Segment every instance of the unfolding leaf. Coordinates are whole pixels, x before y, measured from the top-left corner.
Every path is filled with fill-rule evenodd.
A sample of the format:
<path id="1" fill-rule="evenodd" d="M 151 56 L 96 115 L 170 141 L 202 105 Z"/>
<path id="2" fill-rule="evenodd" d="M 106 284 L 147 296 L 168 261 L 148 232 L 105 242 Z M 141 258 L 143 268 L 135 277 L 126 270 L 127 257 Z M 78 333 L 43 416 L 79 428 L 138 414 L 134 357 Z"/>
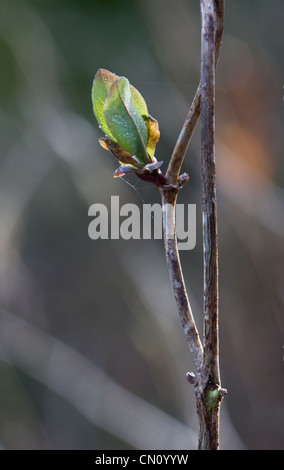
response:
<path id="1" fill-rule="evenodd" d="M 130 84 L 130 87 L 131 95 L 133 103 L 137 110 L 144 119 L 148 117 L 148 111 L 146 103 L 144 99 L 138 90 Z"/>
<path id="2" fill-rule="evenodd" d="M 160 170 L 161 162 L 157 162 L 154 156 L 155 148 L 160 136 L 158 122 L 150 116 L 148 114 L 147 106 L 144 99 L 137 89 L 132 86 L 126 78 L 118 76 L 104 69 L 99 69 L 94 79 L 92 91 L 93 109 L 100 126 L 107 137 L 100 139 L 101 145 L 106 149 L 111 151 L 116 158 L 120 161 L 121 165 L 116 171 L 114 176 L 118 177 L 130 172 L 136 172 L 141 179 L 150 178 L 154 184 L 160 185 L 162 176 Z"/>
<path id="3" fill-rule="evenodd" d="M 136 156 L 140 162 L 147 163 L 151 162 L 146 149 L 148 137 L 148 131 L 147 126 L 143 117 L 134 104 L 131 93 L 129 81 L 126 78 L 122 77 L 115 81 L 114 81 L 109 90 L 104 106 L 104 115 L 106 124 L 115 140 L 127 151 Z"/>
<path id="4" fill-rule="evenodd" d="M 147 151 L 151 158 L 152 159 L 154 155 L 155 151 L 155 148 L 160 136 L 158 121 L 153 118 L 149 115 L 146 121 L 147 126 L 148 130 Z"/>
<path id="5" fill-rule="evenodd" d="M 132 172 L 136 173 L 137 172 L 137 168 L 131 165 L 121 165 L 115 172 L 113 176 L 114 177 L 120 177 L 126 174 L 127 173 Z"/>
<path id="6" fill-rule="evenodd" d="M 140 163 L 136 157 L 132 155 L 121 147 L 118 143 L 113 141 L 109 138 L 101 138 L 99 140 L 102 147 L 112 152 L 113 155 L 122 163 L 126 164 L 130 164 L 137 167 L 138 169 L 142 168 L 143 164 Z"/>
<path id="7" fill-rule="evenodd" d="M 110 137 L 114 138 L 111 133 L 105 121 L 104 112 L 104 106 L 109 90 L 111 86 L 119 77 L 111 72 L 107 70 L 103 69 L 99 69 L 96 74 L 93 82 L 92 93 L 93 110 L 98 122 L 104 133 Z"/>
<path id="8" fill-rule="evenodd" d="M 105 69 L 99 69 L 96 74 L 93 82 L 92 93 L 93 110 L 96 117 L 100 126 L 106 135 L 113 137 L 105 121 L 104 112 L 104 105 L 110 88 L 113 83 L 121 77 Z M 130 90 L 133 103 L 139 113 L 142 116 L 148 117 L 148 112 L 146 103 L 144 99 L 137 89 L 130 84 Z"/>

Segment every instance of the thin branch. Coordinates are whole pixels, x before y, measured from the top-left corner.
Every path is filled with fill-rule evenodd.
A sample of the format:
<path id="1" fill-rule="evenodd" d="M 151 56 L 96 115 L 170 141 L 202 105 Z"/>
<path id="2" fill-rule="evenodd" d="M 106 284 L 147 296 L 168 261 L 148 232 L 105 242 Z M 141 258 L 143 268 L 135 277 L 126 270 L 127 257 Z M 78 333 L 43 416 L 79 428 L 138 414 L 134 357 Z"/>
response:
<path id="1" fill-rule="evenodd" d="M 202 23 L 201 60 L 201 118 L 202 122 L 201 137 L 201 165 L 202 189 L 203 246 L 204 278 L 204 361 L 206 380 L 210 377 L 215 384 L 220 382 L 218 358 L 218 245 L 217 222 L 215 143 L 215 28 L 215 16 L 214 1 L 208 0 L 201 0 Z"/>
<path id="2" fill-rule="evenodd" d="M 176 233 L 175 214 L 176 200 L 178 189 L 171 187 L 164 187 L 160 189 L 162 198 L 163 210 L 163 220 L 164 242 L 166 256 L 168 268 L 181 321 L 189 348 L 191 352 L 196 368 L 198 375 L 202 374 L 201 373 L 203 361 L 203 350 L 192 312 L 185 285 L 180 261 L 177 243 Z"/>
<path id="3" fill-rule="evenodd" d="M 165 248 L 168 267 L 178 309 L 188 344 L 194 360 L 197 371 L 197 377 L 190 373 L 187 374 L 188 381 L 195 386 L 197 409 L 200 424 L 199 449 L 219 449 L 219 422 L 220 402 L 227 391 L 220 386 L 218 331 L 218 257 L 216 191 L 215 136 L 215 70 L 221 46 L 223 29 L 224 5 L 224 0 L 201 0 L 201 80 L 192 104 L 170 160 L 166 176 L 167 184 L 160 188 L 165 216 L 163 222 Z M 197 330 L 184 283 L 176 239 L 174 213 L 178 191 L 186 179 L 186 175 L 179 176 L 182 163 L 200 113 L 202 117 L 201 141 L 203 240 L 204 278 L 204 318 L 203 347 Z M 175 227 L 172 236 L 168 236 L 171 227 Z"/>
<path id="4" fill-rule="evenodd" d="M 167 180 L 171 184 L 176 185 L 182 164 L 187 150 L 192 136 L 197 123 L 200 116 L 201 108 L 201 94 L 200 83 L 195 95 L 184 124 L 175 146 L 169 163 L 166 175 Z"/>
<path id="5" fill-rule="evenodd" d="M 184 124 L 173 151 L 168 167 L 166 175 L 168 183 L 171 184 L 176 185 L 177 183 L 181 167 L 193 133 L 201 113 L 201 86 L 200 82 L 198 87 Z M 216 67 L 219 56 L 222 41 L 224 17 L 224 0 L 215 0 L 216 18 L 215 52 L 215 67 Z"/>
<path id="6" fill-rule="evenodd" d="M 204 327 L 203 335 L 204 359 L 201 377 L 196 389 L 197 409 L 200 425 L 199 449 L 214 450 L 219 449 L 219 423 L 220 403 L 226 391 L 221 389 L 219 365 L 219 344 L 218 321 L 219 312 L 218 297 L 218 245 L 217 222 L 216 179 L 215 146 L 215 49 L 216 42 L 215 37 L 217 29 L 217 19 L 220 12 L 218 0 L 201 0 L 201 117 L 202 121 L 201 136 L 201 158 L 202 192 L 203 244 L 204 278 Z"/>

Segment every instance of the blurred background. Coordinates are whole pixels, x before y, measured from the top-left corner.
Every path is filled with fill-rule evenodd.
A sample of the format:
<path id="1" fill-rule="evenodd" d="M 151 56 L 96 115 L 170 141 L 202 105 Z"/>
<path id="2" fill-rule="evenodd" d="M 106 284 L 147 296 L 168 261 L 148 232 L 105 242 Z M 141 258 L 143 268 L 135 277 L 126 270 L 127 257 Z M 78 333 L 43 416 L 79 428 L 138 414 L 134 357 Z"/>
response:
<path id="1" fill-rule="evenodd" d="M 89 207 L 95 203 L 110 204 L 112 194 L 119 196 L 121 205 L 130 201 L 142 208 L 143 203 L 159 202 L 159 194 L 155 187 L 133 178 L 113 179 L 112 175 L 117 166 L 115 159 L 97 144 L 101 134 L 93 114 L 90 96 L 94 74 L 101 67 L 128 78 L 146 99 L 150 113 L 159 121 L 161 136 L 155 155 L 166 166 L 199 81 L 200 55 L 200 25 L 199 2 L 192 0 L 67 0 L 1 0 L 0 7 L 0 131 L 1 135 L 0 200 L 0 445 L 4 449 L 194 449 L 197 445 L 198 424 L 196 416 L 194 391 L 185 379 L 186 372 L 194 370 L 174 301 L 161 240 L 92 240 L 88 237 Z M 220 357 L 222 385 L 228 389 L 221 411 L 221 449 L 284 449 L 284 395 L 283 240 L 284 236 L 283 95 L 283 1 L 230 0 L 226 6 L 224 41 L 217 73 L 216 155 L 217 159 L 220 280 Z M 200 129 L 198 125 L 182 170 L 189 173 L 190 181 L 180 194 L 178 203 L 197 204 L 197 243 L 194 250 L 181 252 L 185 278 L 198 327 L 202 329 L 202 249 L 200 205 Z"/>

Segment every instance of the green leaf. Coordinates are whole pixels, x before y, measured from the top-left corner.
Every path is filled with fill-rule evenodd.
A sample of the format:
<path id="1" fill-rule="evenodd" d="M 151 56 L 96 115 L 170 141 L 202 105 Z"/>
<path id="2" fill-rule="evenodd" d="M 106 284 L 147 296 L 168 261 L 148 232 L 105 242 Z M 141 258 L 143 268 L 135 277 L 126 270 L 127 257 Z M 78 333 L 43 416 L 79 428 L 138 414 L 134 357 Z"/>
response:
<path id="1" fill-rule="evenodd" d="M 145 114 L 141 116 L 141 108 L 145 109 L 142 102 L 138 105 L 137 94 L 133 101 L 129 82 L 126 78 L 122 77 L 112 83 L 104 105 L 104 117 L 107 126 L 115 140 L 127 151 L 136 156 L 141 162 L 148 163 L 151 161 L 146 149 L 148 137 L 148 129 L 144 119 Z"/>
<path id="2" fill-rule="evenodd" d="M 127 79 L 119 76 L 105 69 L 99 69 L 95 76 L 92 91 L 92 97 L 94 113 L 103 131 L 112 141 L 111 145 L 101 144 L 108 149 L 117 157 L 122 156 L 123 151 L 130 154 L 144 165 L 153 162 L 155 148 L 160 136 L 158 122 L 150 116 L 144 99 L 137 89 L 130 85 Z M 130 163 L 130 157 L 125 155 L 122 158 Z M 117 142 L 117 146 L 113 144 Z"/>
<path id="3" fill-rule="evenodd" d="M 111 72 L 107 70 L 103 69 L 99 69 L 96 74 L 93 82 L 92 93 L 93 110 L 98 122 L 104 133 L 115 140 L 110 131 L 105 121 L 104 112 L 104 106 L 109 90 L 111 86 L 119 77 Z"/>
<path id="4" fill-rule="evenodd" d="M 148 117 L 148 111 L 146 103 L 144 99 L 138 90 L 130 84 L 131 97 L 134 105 L 141 116 L 145 119 Z"/>
<path id="5" fill-rule="evenodd" d="M 92 90 L 92 94 L 93 110 L 96 117 L 100 126 L 106 135 L 110 137 L 114 138 L 111 134 L 111 132 L 107 125 L 105 121 L 104 110 L 104 105 L 110 88 L 113 83 L 121 77 L 105 69 L 99 69 L 96 74 L 93 83 Z M 144 99 L 137 89 L 130 84 L 131 97 L 134 105 L 139 113 L 146 118 L 148 117 L 148 112 L 146 103 Z"/>

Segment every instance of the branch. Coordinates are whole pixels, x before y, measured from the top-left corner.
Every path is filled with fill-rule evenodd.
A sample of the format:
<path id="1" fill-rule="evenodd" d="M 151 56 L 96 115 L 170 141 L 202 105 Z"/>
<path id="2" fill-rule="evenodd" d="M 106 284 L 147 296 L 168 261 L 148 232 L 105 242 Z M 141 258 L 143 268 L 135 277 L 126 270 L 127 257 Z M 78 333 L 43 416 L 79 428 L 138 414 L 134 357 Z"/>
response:
<path id="1" fill-rule="evenodd" d="M 214 383 L 219 383 L 220 379 L 218 360 L 218 253 L 216 199 L 216 174 L 215 151 L 215 69 L 214 26 L 215 20 L 214 3 L 210 0 L 201 0 L 202 23 L 201 64 L 201 118 L 202 122 L 201 137 L 201 165 L 202 189 L 203 246 L 204 278 L 204 365 L 206 369 L 204 373 L 209 376 Z"/>
<path id="2" fill-rule="evenodd" d="M 203 350 L 199 335 L 197 330 L 192 312 L 185 285 L 181 266 L 177 243 L 175 217 L 175 211 L 178 188 L 167 186 L 163 186 L 160 190 L 163 208 L 163 221 L 164 243 L 168 268 L 181 321 L 189 348 L 191 352 L 196 368 L 198 375 L 201 375 L 203 360 Z"/>
<path id="3" fill-rule="evenodd" d="M 178 309 L 188 344 L 194 360 L 197 372 L 197 377 L 190 373 L 187 374 L 187 380 L 195 386 L 197 409 L 200 424 L 199 449 L 219 449 L 219 421 L 220 403 L 227 390 L 221 389 L 219 365 L 218 324 L 218 254 L 217 231 L 216 185 L 215 144 L 215 70 L 221 46 L 223 29 L 224 5 L 224 0 L 201 0 L 201 79 L 191 107 L 171 157 L 166 176 L 167 183 L 160 188 L 163 204 L 164 217 L 163 222 L 165 248 L 168 267 Z M 202 117 L 201 141 L 203 242 L 204 276 L 204 320 L 203 347 L 197 330 L 184 283 L 176 239 L 174 213 L 178 191 L 186 180 L 186 175 L 179 176 L 182 163 L 200 113 Z M 173 227 L 173 234 L 168 235 Z"/>
<path id="4" fill-rule="evenodd" d="M 201 82 L 198 87 L 184 124 L 173 151 L 168 167 L 166 175 L 169 184 L 177 185 L 177 183 L 181 167 L 193 133 L 201 113 Z M 222 41 L 224 17 L 224 0 L 215 0 L 216 16 L 216 23 L 215 46 L 215 67 L 216 67 L 219 56 Z"/>
<path id="5" fill-rule="evenodd" d="M 215 146 L 215 56 L 217 22 L 218 14 L 222 13 L 219 0 L 201 0 L 201 116 L 202 121 L 201 136 L 201 159 L 202 193 L 203 241 L 204 285 L 204 329 L 203 333 L 204 361 L 200 381 L 196 389 L 197 407 L 200 424 L 199 448 L 214 450 L 219 448 L 219 422 L 220 402 L 226 391 L 221 389 L 220 382 L 219 357 L 218 308 L 218 245 L 217 222 L 216 179 Z"/>

